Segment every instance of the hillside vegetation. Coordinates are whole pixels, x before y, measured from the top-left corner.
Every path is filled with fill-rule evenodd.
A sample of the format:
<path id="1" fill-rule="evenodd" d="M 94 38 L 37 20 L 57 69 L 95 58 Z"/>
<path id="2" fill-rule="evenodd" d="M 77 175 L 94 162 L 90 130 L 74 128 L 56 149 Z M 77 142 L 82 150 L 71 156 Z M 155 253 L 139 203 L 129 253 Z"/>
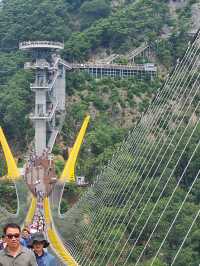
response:
<path id="1" fill-rule="evenodd" d="M 66 147 L 72 147 L 76 135 L 86 114 L 91 114 L 91 122 L 80 155 L 77 166 L 77 175 L 85 175 L 88 181 L 92 182 L 101 170 L 102 166 L 106 164 L 129 131 L 138 121 L 165 78 L 166 74 L 172 70 L 178 60 L 183 54 L 191 37 L 188 33 L 191 29 L 191 6 L 199 1 L 191 0 L 185 1 L 185 5 L 180 8 L 171 9 L 168 0 L 126 0 L 122 1 L 100 0 L 16 0 L 3 0 L 0 14 L 0 124 L 3 128 L 17 156 L 22 157 L 31 141 L 34 135 L 33 128 L 29 120 L 28 115 L 33 107 L 34 99 L 33 94 L 30 89 L 30 84 L 34 78 L 34 74 L 23 69 L 24 63 L 29 57 L 18 50 L 19 42 L 25 40 L 49 40 L 64 41 L 65 47 L 61 57 L 68 61 L 84 62 L 93 58 L 101 58 L 102 54 L 109 56 L 113 53 L 124 54 L 136 48 L 146 41 L 150 44 L 152 53 L 151 61 L 157 64 L 159 70 L 158 77 L 153 80 L 139 80 L 135 78 L 123 79 L 115 79 L 105 78 L 101 80 L 93 78 L 86 73 L 68 72 L 66 76 L 67 112 L 63 129 L 53 151 L 57 161 L 57 172 L 61 171 L 63 164 L 63 160 L 59 155 L 66 153 Z M 195 194 L 185 213 L 183 221 L 188 219 L 198 200 L 199 195 Z M 194 253 L 196 262 L 200 258 L 197 240 L 192 245 L 189 259 Z M 80 192 L 73 184 L 68 190 L 76 199 Z M 180 199 L 185 192 L 184 188 L 188 186 L 186 179 L 180 190 Z M 2 176 L 5 172 L 5 168 L 2 162 L 4 158 L 1 156 L 0 162 L 2 166 L 0 170 Z M 12 195 L 11 189 L 8 185 L 6 195 Z M 63 202 L 64 211 L 68 208 L 68 202 Z M 166 249 L 166 258 L 169 254 L 170 249 Z M 184 257 L 179 265 L 184 266 Z M 159 261 L 157 265 L 166 265 Z M 150 265 L 147 257 L 146 265 Z M 169 244 L 174 243 L 174 237 Z M 195 135 L 194 143 L 198 140 Z M 6 200 L 2 199 L 6 206 Z M 185 251 L 184 256 L 188 256 Z"/>
<path id="2" fill-rule="evenodd" d="M 12 140 L 16 140 L 15 144 L 19 143 L 17 150 L 21 151 L 22 147 L 26 148 L 33 135 L 32 129 L 27 115 L 33 106 L 33 95 L 30 90 L 29 85 L 33 78 L 33 74 L 22 69 L 27 57 L 17 49 L 19 41 L 28 40 L 54 40 L 65 41 L 65 49 L 62 56 L 66 59 L 80 61 L 87 60 L 92 56 L 96 56 L 103 51 L 108 55 L 113 52 L 124 53 L 137 47 L 144 41 L 152 42 L 154 60 L 163 71 L 163 66 L 169 70 L 173 65 L 177 57 L 181 56 L 187 44 L 186 38 L 190 17 L 190 7 L 196 1 L 187 1 L 185 8 L 178 10 L 176 20 L 171 16 L 168 1 L 162 0 L 156 1 L 125 1 L 95 0 L 91 1 L 49 0 L 41 1 L 7 0 L 2 2 L 2 8 L 0 12 L 0 99 L 0 121 L 8 136 Z M 69 101 L 72 96 L 76 98 L 75 103 L 69 103 L 69 109 L 73 108 L 75 113 L 77 102 L 81 102 L 79 109 L 84 113 L 94 112 L 91 117 L 104 121 L 103 116 L 107 115 L 108 125 L 114 119 L 113 112 L 118 113 L 124 128 L 131 128 L 135 120 L 144 109 L 151 97 L 151 93 L 155 91 L 160 85 L 159 79 L 152 84 L 144 81 L 140 82 L 135 80 L 120 81 L 108 79 L 100 82 L 86 77 L 82 74 L 67 73 L 67 91 Z M 66 126 L 71 119 L 75 125 L 81 124 L 83 116 L 66 116 Z M 166 25 L 170 28 L 171 34 L 168 39 L 162 39 L 163 29 Z M 74 136 L 76 127 L 67 128 L 71 130 L 70 137 Z M 131 117 L 127 123 L 127 115 Z M 73 142 L 68 136 L 68 142 Z M 91 125 L 95 126 L 92 120 Z"/>

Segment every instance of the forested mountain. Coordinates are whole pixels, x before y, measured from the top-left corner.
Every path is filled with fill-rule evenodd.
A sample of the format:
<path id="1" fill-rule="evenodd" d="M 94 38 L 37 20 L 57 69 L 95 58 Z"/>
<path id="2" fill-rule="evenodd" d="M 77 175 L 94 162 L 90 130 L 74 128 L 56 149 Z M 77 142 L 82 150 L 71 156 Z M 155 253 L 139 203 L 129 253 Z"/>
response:
<path id="1" fill-rule="evenodd" d="M 83 72 L 68 72 L 66 76 L 67 110 L 64 126 L 53 151 L 55 155 L 58 173 L 63 167 L 63 154 L 66 153 L 66 148 L 72 145 L 75 137 L 86 114 L 90 114 L 92 118 L 90 124 L 77 166 L 77 174 L 85 175 L 88 181 L 92 182 L 102 167 L 109 159 L 132 127 L 136 124 L 168 74 L 172 71 L 178 59 L 183 55 L 188 43 L 193 37 L 195 31 L 198 27 L 193 16 L 198 10 L 198 0 L 92 0 L 2 0 L 0 10 L 0 124 L 3 128 L 17 156 L 22 158 L 30 143 L 34 134 L 28 115 L 33 107 L 34 96 L 30 89 L 30 84 L 34 77 L 33 73 L 22 68 L 27 59 L 25 54 L 18 50 L 19 41 L 30 40 L 47 40 L 64 41 L 65 47 L 61 56 L 70 62 L 84 62 L 94 60 L 115 53 L 123 55 L 139 46 L 146 41 L 151 47 L 151 61 L 158 66 L 158 76 L 153 80 L 138 80 L 137 78 L 117 79 L 104 78 L 96 79 Z M 77 188 L 70 186 L 69 191 L 73 195 L 77 193 Z M 196 208 L 195 203 L 199 200 L 196 195 L 190 208 Z M 198 242 L 194 242 L 194 250 L 197 249 Z M 0 172 L 4 175 L 4 167 L 2 166 Z M 143 62 L 144 58 L 138 58 L 138 62 Z M 64 208 L 68 208 L 66 201 Z M 3 166 L 3 157 L 0 162 Z"/>
<path id="2" fill-rule="evenodd" d="M 33 78 L 32 73 L 23 70 L 23 64 L 26 60 L 25 55 L 18 50 L 19 41 L 28 40 L 57 40 L 65 42 L 65 48 L 62 55 L 68 61 L 75 60 L 79 62 L 100 57 L 102 53 L 109 55 L 116 52 L 122 54 L 137 47 L 144 41 L 152 43 L 153 51 L 153 60 L 158 66 L 160 70 L 158 79 L 151 83 L 147 81 L 127 80 L 113 80 L 109 79 L 95 80 L 81 73 L 68 73 L 66 91 L 68 95 L 67 102 L 67 114 L 64 129 L 63 141 L 65 145 L 71 145 L 75 134 L 85 114 L 90 112 L 92 120 L 85 147 L 82 151 L 84 164 L 79 161 L 79 165 L 89 179 L 95 176 L 92 165 L 98 165 L 105 162 L 117 144 L 122 140 L 128 129 L 132 127 L 136 120 L 145 109 L 151 96 L 160 85 L 161 80 L 167 73 L 176 61 L 177 57 L 181 56 L 189 40 L 188 32 L 191 28 L 191 11 L 196 1 L 186 1 L 180 6 L 179 1 L 153 0 L 128 1 L 95 0 L 91 1 L 49 0 L 42 1 L 20 0 L 4 0 L 0 12 L 0 99 L 0 121 L 10 139 L 15 141 L 17 151 L 22 152 L 22 146 L 25 150 L 33 135 L 32 129 L 28 116 L 33 105 L 33 95 L 30 91 L 29 84 Z M 84 158 L 88 158 L 87 163 Z"/>

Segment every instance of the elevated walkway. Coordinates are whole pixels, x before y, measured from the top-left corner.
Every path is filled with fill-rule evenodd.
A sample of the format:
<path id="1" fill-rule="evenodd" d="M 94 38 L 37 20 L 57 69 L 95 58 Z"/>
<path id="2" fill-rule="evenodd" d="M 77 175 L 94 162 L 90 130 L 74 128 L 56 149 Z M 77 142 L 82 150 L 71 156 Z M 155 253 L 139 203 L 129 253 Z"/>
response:
<path id="1" fill-rule="evenodd" d="M 114 60 L 120 57 L 120 55 L 118 54 L 111 54 L 111 55 L 103 59 L 98 60 L 98 63 L 101 64 L 109 64 L 113 63 Z"/>
<path id="2" fill-rule="evenodd" d="M 130 61 L 130 60 L 134 60 L 135 57 L 139 55 L 143 52 L 148 48 L 149 48 L 149 45 L 145 42 L 143 43 L 139 46 L 139 47 L 128 53 L 125 57 L 126 58 Z"/>
<path id="3" fill-rule="evenodd" d="M 83 64 L 77 63 L 71 63 L 64 60 L 58 57 L 52 65 L 47 62 L 38 61 L 34 63 L 30 62 L 25 64 L 25 68 L 40 69 L 44 69 L 46 68 L 53 71 L 57 69 L 59 64 L 64 66 L 67 71 L 78 70 L 87 72 L 96 78 L 101 78 L 105 76 L 114 77 L 118 77 L 123 78 L 135 76 L 138 78 L 143 79 L 149 76 L 152 80 L 156 76 L 157 72 L 157 68 L 154 64 L 150 69 L 148 66 L 150 64 L 133 64 L 134 58 L 144 52 L 149 46 L 145 41 L 137 48 L 130 52 L 126 54 L 123 58 L 127 59 L 130 63 L 126 65 L 117 64 L 113 63 L 115 59 L 122 57 L 121 55 L 117 54 L 112 54 L 106 58 L 100 60 L 94 63 L 88 62 Z M 22 50 L 46 48 L 44 49 L 63 49 L 64 47 L 62 43 L 45 41 L 33 42 L 27 41 L 29 42 L 22 42 L 19 46 Z M 56 74 L 51 84 L 43 84 L 41 87 L 42 89 L 49 90 L 54 86 L 54 84 L 57 79 L 57 74 Z M 32 84 L 31 87 L 33 90 L 38 88 L 38 84 Z"/>
<path id="4" fill-rule="evenodd" d="M 85 63 L 87 64 L 72 64 L 72 68 L 74 69 L 87 71 L 88 73 L 97 78 L 100 78 L 104 76 L 119 77 L 126 77 L 137 76 L 142 79 L 143 78 L 149 75 L 151 79 L 157 75 L 157 67 L 153 64 L 130 65 L 107 64 L 89 64 Z"/>

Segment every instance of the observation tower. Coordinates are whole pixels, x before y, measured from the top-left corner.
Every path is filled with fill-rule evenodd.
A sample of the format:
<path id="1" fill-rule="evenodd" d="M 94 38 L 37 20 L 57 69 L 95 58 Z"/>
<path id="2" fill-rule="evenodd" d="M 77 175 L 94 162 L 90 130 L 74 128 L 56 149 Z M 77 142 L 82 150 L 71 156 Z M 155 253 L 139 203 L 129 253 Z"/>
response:
<path id="1" fill-rule="evenodd" d="M 30 114 L 30 118 L 33 122 L 35 130 L 35 147 L 34 151 L 36 156 L 41 156 L 45 150 L 51 151 L 58 133 L 59 132 L 63 122 L 65 114 L 65 69 L 71 70 L 71 67 L 61 60 L 59 53 L 64 47 L 64 43 L 49 41 L 24 41 L 19 44 L 19 49 L 31 53 L 32 61 L 25 63 L 25 69 L 32 69 L 35 73 L 35 79 L 34 83 L 30 85 L 31 89 L 35 94 L 35 105 L 34 112 Z"/>

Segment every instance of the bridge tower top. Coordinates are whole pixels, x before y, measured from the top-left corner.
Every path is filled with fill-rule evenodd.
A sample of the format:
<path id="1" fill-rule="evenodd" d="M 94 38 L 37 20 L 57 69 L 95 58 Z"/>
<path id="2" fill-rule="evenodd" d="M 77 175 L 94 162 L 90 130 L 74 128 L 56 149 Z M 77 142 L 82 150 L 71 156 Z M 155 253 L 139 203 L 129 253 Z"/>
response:
<path id="1" fill-rule="evenodd" d="M 48 41 L 24 41 L 19 43 L 19 49 L 22 50 L 33 50 L 37 49 L 54 50 L 60 50 L 64 49 L 64 44 L 60 42 Z"/>
<path id="2" fill-rule="evenodd" d="M 35 60 L 41 59 L 45 59 L 48 61 L 50 60 L 51 62 L 51 56 L 52 54 L 57 55 L 59 55 L 59 53 L 63 48 L 64 50 L 64 43 L 53 41 L 24 41 L 19 43 L 19 49 L 26 52 L 30 52 L 32 55 L 32 59 Z"/>

